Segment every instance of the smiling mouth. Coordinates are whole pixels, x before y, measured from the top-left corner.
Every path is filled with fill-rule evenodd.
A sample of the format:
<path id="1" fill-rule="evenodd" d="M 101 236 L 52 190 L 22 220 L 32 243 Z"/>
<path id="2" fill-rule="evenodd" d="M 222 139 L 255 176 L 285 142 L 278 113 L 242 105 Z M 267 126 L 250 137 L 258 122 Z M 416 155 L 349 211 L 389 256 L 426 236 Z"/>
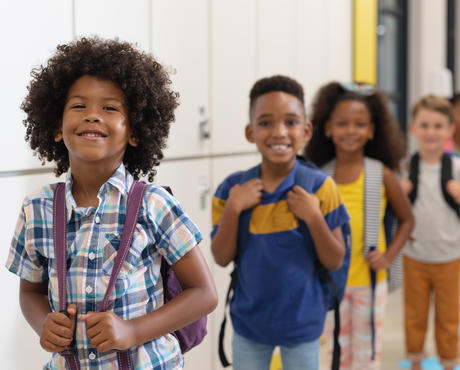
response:
<path id="1" fill-rule="evenodd" d="M 290 145 L 286 144 L 278 144 L 274 145 L 269 145 L 269 148 L 276 150 L 284 150 L 290 148 Z"/>
<path id="2" fill-rule="evenodd" d="M 97 138 L 100 137 L 102 138 L 107 136 L 101 133 L 95 132 L 83 132 L 76 135 L 83 137 Z"/>

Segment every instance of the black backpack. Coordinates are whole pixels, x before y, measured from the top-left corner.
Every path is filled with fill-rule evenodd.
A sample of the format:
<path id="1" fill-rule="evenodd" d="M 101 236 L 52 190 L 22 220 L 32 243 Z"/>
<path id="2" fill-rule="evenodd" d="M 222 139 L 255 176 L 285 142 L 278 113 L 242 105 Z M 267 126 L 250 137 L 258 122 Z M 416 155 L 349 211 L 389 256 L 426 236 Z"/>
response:
<path id="1" fill-rule="evenodd" d="M 453 179 L 452 172 L 452 160 L 451 155 L 444 152 L 441 161 L 441 187 L 444 198 L 446 202 L 456 213 L 460 219 L 460 206 L 455 201 L 448 193 L 446 189 L 446 185 L 448 181 Z M 412 156 L 410 162 L 410 166 L 409 179 L 412 183 L 413 187 L 412 191 L 408 195 L 410 200 L 412 204 L 414 204 L 417 196 L 418 187 L 418 183 L 419 167 L 420 158 L 418 152 Z"/>

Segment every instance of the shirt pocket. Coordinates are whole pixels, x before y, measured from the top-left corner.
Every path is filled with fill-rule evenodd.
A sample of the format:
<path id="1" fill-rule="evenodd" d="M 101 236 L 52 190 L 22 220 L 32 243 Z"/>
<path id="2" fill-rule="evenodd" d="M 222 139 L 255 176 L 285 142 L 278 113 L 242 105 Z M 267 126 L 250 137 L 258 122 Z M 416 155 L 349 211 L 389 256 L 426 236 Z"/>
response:
<path id="1" fill-rule="evenodd" d="M 140 261 L 143 248 L 143 244 L 140 238 L 139 232 L 136 228 L 125 258 L 122 264 L 118 278 L 128 277 L 131 274 L 138 268 Z M 102 267 L 104 275 L 111 275 L 121 242 L 121 235 L 113 233 L 114 234 L 108 234 L 107 233 L 103 251 L 103 260 Z"/>

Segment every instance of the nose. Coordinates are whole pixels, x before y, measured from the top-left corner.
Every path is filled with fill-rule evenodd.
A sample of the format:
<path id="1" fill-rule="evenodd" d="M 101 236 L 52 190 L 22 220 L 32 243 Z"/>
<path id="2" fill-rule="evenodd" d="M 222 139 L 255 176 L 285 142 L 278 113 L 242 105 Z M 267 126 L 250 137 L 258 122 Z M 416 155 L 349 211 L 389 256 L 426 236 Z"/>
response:
<path id="1" fill-rule="evenodd" d="M 273 135 L 278 136 L 284 137 L 287 133 L 287 129 L 285 124 L 283 123 L 285 122 L 278 122 L 280 123 L 276 123 L 273 127 Z"/>
<path id="2" fill-rule="evenodd" d="M 91 123 L 95 123 L 100 122 L 100 117 L 98 113 L 93 109 L 94 110 L 88 110 L 87 114 L 85 117 L 85 122 Z"/>

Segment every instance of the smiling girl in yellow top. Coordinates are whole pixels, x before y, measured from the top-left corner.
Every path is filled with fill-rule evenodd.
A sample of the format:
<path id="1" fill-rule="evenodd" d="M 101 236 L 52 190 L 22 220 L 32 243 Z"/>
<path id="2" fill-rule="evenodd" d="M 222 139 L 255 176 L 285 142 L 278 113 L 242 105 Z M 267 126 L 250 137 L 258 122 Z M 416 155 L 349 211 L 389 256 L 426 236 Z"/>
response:
<path id="1" fill-rule="evenodd" d="M 380 368 L 380 354 L 382 339 L 383 319 L 387 293 L 386 271 L 403 246 L 409 236 L 414 224 L 409 202 L 391 171 L 397 169 L 400 161 L 404 155 L 404 144 L 402 136 L 390 111 L 386 98 L 382 92 L 373 90 L 367 85 L 350 84 L 343 85 L 333 82 L 321 87 L 314 101 L 312 122 L 314 127 L 313 136 L 305 152 L 306 157 L 320 167 L 335 160 L 333 172 L 341 194 L 351 217 L 352 253 L 349 275 L 345 296 L 341 304 L 341 324 L 340 341 L 342 346 L 341 369 L 349 369 L 353 368 L 371 370 Z M 383 163 L 382 185 L 371 191 L 381 195 L 381 206 L 379 227 L 380 231 L 376 250 L 365 253 L 364 230 L 364 185 L 365 181 L 364 164 L 367 156 Z M 399 222 L 395 235 L 387 249 L 383 224 L 383 220 L 387 199 L 394 211 Z M 375 301 L 373 305 L 370 271 L 376 271 Z M 332 337 L 332 330 L 326 330 L 326 337 Z M 373 334 L 371 327 L 376 328 Z"/>

